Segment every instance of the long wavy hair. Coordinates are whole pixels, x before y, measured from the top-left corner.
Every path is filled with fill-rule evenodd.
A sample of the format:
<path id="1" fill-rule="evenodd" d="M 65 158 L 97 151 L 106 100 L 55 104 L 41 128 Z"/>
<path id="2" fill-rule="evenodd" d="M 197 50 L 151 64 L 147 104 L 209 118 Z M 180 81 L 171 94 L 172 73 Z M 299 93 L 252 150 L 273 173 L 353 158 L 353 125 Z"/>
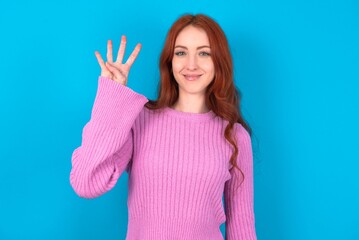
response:
<path id="1" fill-rule="evenodd" d="M 232 135 L 233 125 L 237 122 L 243 125 L 250 135 L 252 135 L 252 131 L 250 127 L 243 118 L 240 109 L 240 99 L 241 95 L 240 91 L 236 89 L 233 78 L 233 64 L 226 36 L 220 26 L 211 18 L 205 15 L 201 14 L 194 15 L 186 14 L 177 19 L 171 27 L 168 32 L 160 58 L 159 66 L 160 74 L 160 80 L 158 90 L 158 100 L 150 100 L 144 105 L 149 109 L 158 109 L 171 106 L 177 101 L 179 94 L 178 85 L 172 72 L 172 60 L 174 53 L 175 42 L 178 35 L 186 26 L 191 25 L 205 30 L 209 39 L 211 50 L 211 56 L 214 64 L 215 72 L 214 80 L 207 87 L 205 95 L 205 100 L 206 106 L 218 116 L 228 121 L 228 124 L 225 129 L 224 134 L 227 141 L 233 146 L 234 150 L 230 160 L 232 166 L 230 170 L 234 167 L 238 169 L 244 178 L 244 174 L 238 166 L 236 160 L 238 153 L 238 149 L 236 141 Z"/>

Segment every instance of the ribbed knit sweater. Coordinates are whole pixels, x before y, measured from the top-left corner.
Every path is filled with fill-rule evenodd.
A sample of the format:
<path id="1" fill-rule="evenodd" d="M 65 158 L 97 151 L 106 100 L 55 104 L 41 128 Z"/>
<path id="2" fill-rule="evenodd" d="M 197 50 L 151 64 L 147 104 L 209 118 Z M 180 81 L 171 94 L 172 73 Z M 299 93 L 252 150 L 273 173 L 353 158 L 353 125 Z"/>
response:
<path id="1" fill-rule="evenodd" d="M 234 147 L 224 138 L 224 130 L 228 122 L 215 114 L 212 110 L 206 113 L 197 113 L 181 112 L 169 107 L 155 110 L 147 109 L 144 105 L 148 100 L 145 96 L 136 92 L 130 88 L 100 75 L 98 79 L 98 86 L 90 120 L 83 128 L 81 145 L 74 150 L 72 156 L 72 168 L 70 174 L 70 183 L 75 192 L 82 198 L 95 198 L 112 189 L 125 170 L 128 174 L 128 222 L 126 240 L 224 240 L 219 227 L 225 222 L 226 240 L 256 240 L 254 209 L 253 170 L 252 148 L 250 135 L 241 124 L 235 122 L 234 131 L 238 148 L 237 164 L 244 174 L 244 180 L 237 168 L 229 172 L 231 165 L 229 161 Z M 224 196 L 224 207 L 221 201 Z M 243 179 L 242 185 L 238 186 Z"/>

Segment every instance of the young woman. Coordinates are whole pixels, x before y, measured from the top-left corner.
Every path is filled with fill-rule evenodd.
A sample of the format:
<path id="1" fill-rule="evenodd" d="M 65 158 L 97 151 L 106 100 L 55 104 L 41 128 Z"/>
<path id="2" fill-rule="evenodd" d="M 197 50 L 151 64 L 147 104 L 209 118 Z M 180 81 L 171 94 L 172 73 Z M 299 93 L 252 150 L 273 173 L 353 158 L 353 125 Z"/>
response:
<path id="1" fill-rule="evenodd" d="M 207 15 L 183 15 L 172 26 L 168 33 L 160 59 L 160 86 L 157 100 L 153 101 L 127 87 L 129 71 L 141 48 L 141 44 L 137 45 L 126 62 L 122 64 L 126 43 L 126 36 L 122 37 L 116 61 L 113 61 L 111 40 L 108 41 L 106 64 L 97 50 L 95 53 L 101 68 L 96 96 L 93 107 L 90 121 L 84 126 L 81 146 L 75 149 L 72 156 L 72 167 L 70 175 L 70 182 L 75 192 L 80 196 L 86 198 L 95 198 L 112 189 L 124 171 L 128 172 L 129 180 L 128 202 L 129 218 L 126 240 L 157 240 L 161 239 L 216 240 L 223 239 L 219 226 L 225 222 L 227 240 L 256 240 L 254 211 L 253 162 L 250 129 L 242 117 L 239 108 L 240 97 L 233 80 L 233 67 L 228 44 L 225 35 L 218 24 Z M 221 203 L 224 195 L 224 207 Z"/>

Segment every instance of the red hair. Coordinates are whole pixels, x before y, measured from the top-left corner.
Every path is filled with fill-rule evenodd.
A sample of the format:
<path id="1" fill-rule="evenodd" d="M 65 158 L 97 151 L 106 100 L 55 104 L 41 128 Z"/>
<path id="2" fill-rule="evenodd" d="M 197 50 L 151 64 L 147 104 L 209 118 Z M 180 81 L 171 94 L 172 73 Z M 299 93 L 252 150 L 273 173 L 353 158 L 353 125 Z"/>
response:
<path id="1" fill-rule="evenodd" d="M 173 24 L 168 33 L 165 42 L 160 58 L 159 69 L 160 67 L 160 79 L 158 97 L 156 101 L 150 100 L 144 105 L 149 109 L 158 109 L 171 106 L 177 101 L 179 93 L 178 89 L 178 85 L 172 73 L 172 60 L 174 53 L 175 42 L 178 35 L 186 26 L 191 25 L 203 29 L 207 34 L 211 49 L 211 56 L 214 64 L 215 72 L 214 80 L 207 86 L 205 100 L 206 106 L 218 116 L 228 121 L 224 134 L 225 138 L 233 146 L 234 151 L 230 159 L 232 166 L 237 168 L 243 176 L 243 173 L 237 165 L 236 160 L 238 153 L 238 148 L 235 140 L 231 137 L 234 123 L 239 122 L 252 136 L 252 130 L 242 117 L 240 109 L 240 92 L 236 89 L 233 78 L 233 65 L 228 43 L 225 35 L 222 29 L 214 20 L 207 16 L 202 14 L 192 15 L 188 14 L 182 16 Z"/>

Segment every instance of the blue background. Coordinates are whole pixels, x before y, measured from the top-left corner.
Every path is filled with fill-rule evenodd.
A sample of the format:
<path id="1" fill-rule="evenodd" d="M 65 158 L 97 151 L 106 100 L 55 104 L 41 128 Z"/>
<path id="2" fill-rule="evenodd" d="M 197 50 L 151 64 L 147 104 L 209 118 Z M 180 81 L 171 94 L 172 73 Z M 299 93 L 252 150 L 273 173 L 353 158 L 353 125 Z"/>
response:
<path id="1" fill-rule="evenodd" d="M 167 31 L 173 22 L 183 13 L 204 13 L 213 17 L 222 27 L 228 37 L 235 65 L 236 84 L 242 93 L 242 112 L 253 129 L 256 228 L 259 240 L 359 239 L 358 219 L 359 215 L 359 180 L 358 176 L 359 158 L 358 130 L 359 30 L 359 1 L 351 0 L 233 1 L 51 1 L 0 0 L 0 13 L 1 85 L 0 90 L 1 163 L 0 174 L 0 239 L 125 239 L 127 224 L 127 173 L 123 174 L 114 189 L 99 198 L 89 200 L 78 197 L 69 184 L 72 151 L 81 144 L 82 129 L 90 117 L 100 69 L 93 51 L 98 50 L 105 59 L 107 39 L 113 39 L 115 55 L 122 33 L 128 37 L 127 57 L 138 41 L 144 45 L 130 73 L 128 86 L 150 98 L 155 99 L 158 80 L 158 59 Z M 224 223 L 221 228 L 224 235 Z"/>

